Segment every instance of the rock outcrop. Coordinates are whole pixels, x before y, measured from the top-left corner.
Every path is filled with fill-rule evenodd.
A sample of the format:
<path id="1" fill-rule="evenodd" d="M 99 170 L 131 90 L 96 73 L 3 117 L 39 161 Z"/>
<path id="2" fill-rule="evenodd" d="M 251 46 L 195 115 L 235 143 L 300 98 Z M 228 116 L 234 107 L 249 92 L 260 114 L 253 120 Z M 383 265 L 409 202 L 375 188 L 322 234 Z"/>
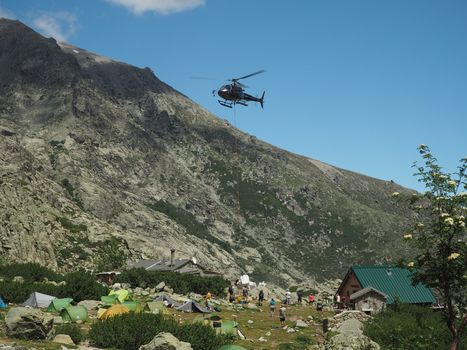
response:
<path id="1" fill-rule="evenodd" d="M 9 310 L 5 320 L 7 335 L 13 337 L 27 339 L 50 339 L 53 335 L 53 317 L 37 309 L 22 307 L 14 307 Z"/>
<path id="2" fill-rule="evenodd" d="M 347 311 L 335 316 L 330 322 L 334 325 L 331 330 L 338 333 L 325 342 L 325 350 L 380 350 L 380 345 L 373 341 L 363 334 L 363 322 L 368 321 L 372 317 L 358 311 Z"/>

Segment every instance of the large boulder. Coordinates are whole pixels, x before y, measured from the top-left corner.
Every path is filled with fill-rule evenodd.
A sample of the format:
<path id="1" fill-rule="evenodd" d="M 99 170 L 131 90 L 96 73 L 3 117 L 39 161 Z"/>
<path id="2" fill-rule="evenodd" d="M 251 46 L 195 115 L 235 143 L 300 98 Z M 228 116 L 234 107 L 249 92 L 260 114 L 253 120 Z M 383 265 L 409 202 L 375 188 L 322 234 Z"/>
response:
<path id="1" fill-rule="evenodd" d="M 336 335 L 326 342 L 325 346 L 325 350 L 380 350 L 380 346 L 376 343 L 367 337 L 361 334 L 359 335 L 354 335 L 339 333 L 341 334 Z"/>
<path id="2" fill-rule="evenodd" d="M 10 309 L 5 319 L 6 328 L 8 336 L 27 339 L 50 339 L 53 335 L 53 316 L 45 313 L 39 310 L 23 307 L 15 307 Z"/>
<path id="3" fill-rule="evenodd" d="M 363 323 L 358 320 L 358 317 L 352 317 L 358 314 L 352 313 L 350 317 L 345 317 L 345 321 L 338 324 L 335 329 L 338 333 L 326 342 L 325 346 L 325 350 L 379 350 L 380 346 L 369 338 L 363 334 Z"/>
<path id="4" fill-rule="evenodd" d="M 170 333 L 162 332 L 155 336 L 151 342 L 140 347 L 139 350 L 193 350 L 190 343 L 180 341 Z"/>
<path id="5" fill-rule="evenodd" d="M 72 339 L 69 335 L 65 334 L 57 334 L 53 339 L 52 341 L 58 343 L 68 345 L 75 345 Z"/>
<path id="6" fill-rule="evenodd" d="M 156 287 L 155 285 L 155 290 L 158 292 L 163 291 L 166 285 L 164 281 L 160 282 Z"/>
<path id="7" fill-rule="evenodd" d="M 93 315 L 97 314 L 97 311 L 102 302 L 94 300 L 83 300 L 78 303 L 78 306 L 82 306 L 85 307 L 89 314 L 93 314 Z"/>
<path id="8" fill-rule="evenodd" d="M 337 326 L 337 332 L 344 334 L 355 335 L 363 334 L 363 323 L 359 321 L 356 319 L 348 319 L 342 323 Z"/>

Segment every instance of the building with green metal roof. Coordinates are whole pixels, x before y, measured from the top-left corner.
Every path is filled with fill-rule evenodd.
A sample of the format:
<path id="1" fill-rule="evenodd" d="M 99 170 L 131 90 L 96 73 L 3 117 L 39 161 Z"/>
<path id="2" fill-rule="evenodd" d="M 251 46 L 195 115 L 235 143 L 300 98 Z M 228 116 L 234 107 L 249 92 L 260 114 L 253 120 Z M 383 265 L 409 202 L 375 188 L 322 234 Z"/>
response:
<path id="1" fill-rule="evenodd" d="M 411 278 L 413 274 L 409 269 L 392 266 L 383 266 L 368 265 L 364 266 L 352 266 L 347 273 L 342 282 L 336 294 L 340 296 L 341 300 L 349 301 L 351 295 L 365 288 L 370 287 L 383 293 L 387 296 L 386 303 L 393 304 L 397 300 L 403 303 L 416 304 L 426 304 L 430 305 L 436 302 L 434 294 L 428 287 L 420 283 L 413 285 Z"/>

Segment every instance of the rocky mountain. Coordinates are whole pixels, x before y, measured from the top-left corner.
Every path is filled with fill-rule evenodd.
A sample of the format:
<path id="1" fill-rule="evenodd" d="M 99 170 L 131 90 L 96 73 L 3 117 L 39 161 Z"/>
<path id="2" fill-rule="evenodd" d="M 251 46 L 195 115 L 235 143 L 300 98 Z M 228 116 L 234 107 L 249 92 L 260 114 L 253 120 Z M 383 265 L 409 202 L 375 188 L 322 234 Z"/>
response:
<path id="1" fill-rule="evenodd" d="M 255 280 L 285 281 L 319 280 L 342 276 L 350 264 L 395 261 L 403 252 L 400 239 L 402 227 L 409 216 L 408 209 L 391 204 L 390 193 L 407 191 L 396 184 L 368 177 L 279 149 L 239 130 L 213 115 L 157 78 L 149 68 L 142 69 L 106 58 L 38 34 L 20 22 L 0 18 L 0 251 L 3 258 L 24 261 L 35 261 L 63 269 L 79 266 L 91 267 L 113 236 L 134 259 L 141 257 L 169 257 L 171 247 L 176 247 L 178 256 L 195 256 L 201 264 L 235 277 L 239 272 L 249 272 Z"/>

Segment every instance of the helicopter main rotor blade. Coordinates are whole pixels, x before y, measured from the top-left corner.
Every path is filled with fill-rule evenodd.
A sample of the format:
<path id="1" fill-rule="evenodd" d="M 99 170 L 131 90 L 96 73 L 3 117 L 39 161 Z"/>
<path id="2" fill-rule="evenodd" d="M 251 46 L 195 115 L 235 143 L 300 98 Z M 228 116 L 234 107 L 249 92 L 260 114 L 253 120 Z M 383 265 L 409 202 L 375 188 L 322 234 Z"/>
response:
<path id="1" fill-rule="evenodd" d="M 246 89 L 247 88 L 249 87 L 244 84 L 237 81 L 234 81 L 234 83 L 242 88 Z"/>
<path id="2" fill-rule="evenodd" d="M 253 73 L 237 78 L 232 79 L 232 81 L 237 81 L 243 79 L 259 74 L 266 72 L 266 70 L 260 70 L 258 71 Z"/>
<path id="3" fill-rule="evenodd" d="M 195 77 L 190 77 L 190 79 L 203 80 L 205 80 L 218 81 L 222 79 L 218 79 L 210 77 L 206 77 L 194 76 Z"/>

